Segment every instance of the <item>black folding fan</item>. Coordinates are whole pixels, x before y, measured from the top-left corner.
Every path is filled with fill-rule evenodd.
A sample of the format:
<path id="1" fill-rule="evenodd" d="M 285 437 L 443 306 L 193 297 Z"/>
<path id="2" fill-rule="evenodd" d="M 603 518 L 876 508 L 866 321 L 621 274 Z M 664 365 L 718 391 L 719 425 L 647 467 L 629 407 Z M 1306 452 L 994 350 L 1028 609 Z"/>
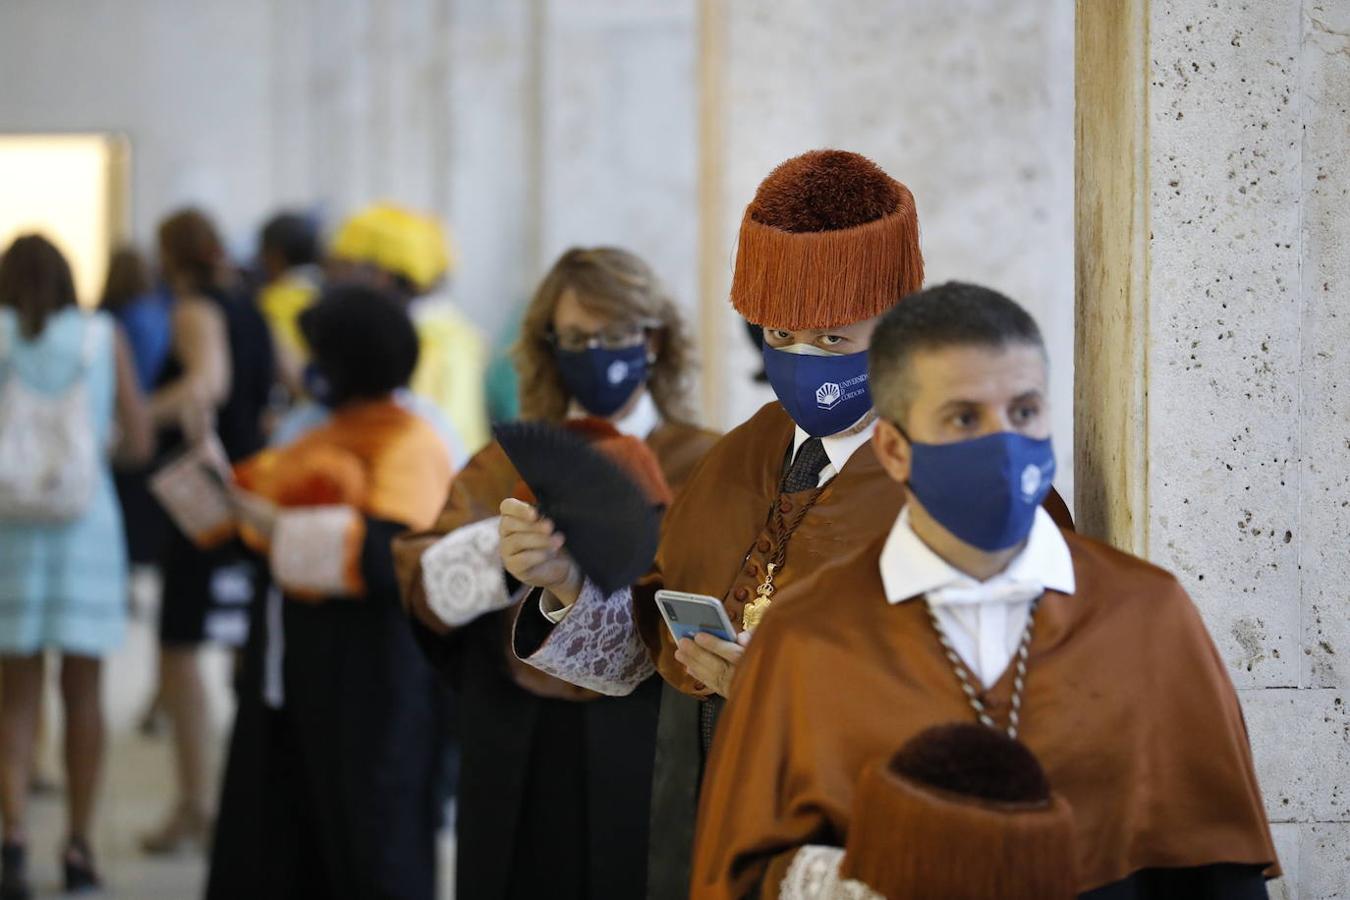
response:
<path id="1" fill-rule="evenodd" d="M 566 548 L 587 578 L 607 594 L 633 583 L 649 569 L 657 551 L 662 511 L 644 493 L 637 483 L 618 465 L 575 432 L 548 422 L 519 422 L 493 426 L 494 436 L 537 499 L 542 514 L 552 520 L 566 539 Z"/>

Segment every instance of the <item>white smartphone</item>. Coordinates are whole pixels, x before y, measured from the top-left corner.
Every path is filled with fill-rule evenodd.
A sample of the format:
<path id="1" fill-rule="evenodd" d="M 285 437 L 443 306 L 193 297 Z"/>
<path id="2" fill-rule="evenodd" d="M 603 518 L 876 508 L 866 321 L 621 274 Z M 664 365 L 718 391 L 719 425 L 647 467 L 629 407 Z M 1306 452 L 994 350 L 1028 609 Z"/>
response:
<path id="1" fill-rule="evenodd" d="M 691 638 L 699 632 L 709 633 L 727 641 L 736 641 L 736 633 L 721 602 L 713 597 L 706 595 L 667 590 L 658 590 L 655 597 L 660 612 L 676 642 L 685 637 Z"/>

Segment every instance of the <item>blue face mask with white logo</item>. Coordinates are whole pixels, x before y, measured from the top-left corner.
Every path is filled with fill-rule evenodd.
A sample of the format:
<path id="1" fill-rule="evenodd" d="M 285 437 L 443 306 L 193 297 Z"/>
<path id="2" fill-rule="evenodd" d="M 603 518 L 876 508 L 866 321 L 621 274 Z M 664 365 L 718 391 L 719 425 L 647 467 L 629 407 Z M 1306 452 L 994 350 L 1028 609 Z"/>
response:
<path id="1" fill-rule="evenodd" d="M 948 531 L 966 543 L 989 552 L 1005 550 L 1027 539 L 1038 509 L 1050 490 L 1056 467 L 1051 439 L 1033 439 L 1013 432 L 1002 432 L 951 444 L 924 444 L 911 442 L 912 460 L 909 487 L 924 509 Z"/>
<path id="2" fill-rule="evenodd" d="M 619 411 L 648 378 L 648 348 L 645 342 L 631 348 L 613 349 L 594 347 L 579 351 L 555 350 L 555 357 L 563 384 L 574 400 L 591 415 L 605 419 Z"/>
<path id="3" fill-rule="evenodd" d="M 872 403 L 868 383 L 867 352 L 842 355 L 826 354 L 811 345 L 795 345 L 781 349 L 763 346 L 765 373 L 780 402 L 796 424 L 813 437 L 824 437 L 842 432 L 855 424 L 872 409 Z"/>

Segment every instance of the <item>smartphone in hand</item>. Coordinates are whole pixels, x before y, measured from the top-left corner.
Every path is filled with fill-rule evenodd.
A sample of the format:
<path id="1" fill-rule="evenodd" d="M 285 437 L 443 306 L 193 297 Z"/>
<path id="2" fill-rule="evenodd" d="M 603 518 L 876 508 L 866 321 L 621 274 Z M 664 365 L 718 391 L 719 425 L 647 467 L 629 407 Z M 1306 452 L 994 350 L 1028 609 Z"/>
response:
<path id="1" fill-rule="evenodd" d="M 658 590 L 655 597 L 660 612 L 676 642 L 686 637 L 691 638 L 699 632 L 709 633 L 729 642 L 736 641 L 736 632 L 721 602 L 711 596 L 667 590 Z"/>

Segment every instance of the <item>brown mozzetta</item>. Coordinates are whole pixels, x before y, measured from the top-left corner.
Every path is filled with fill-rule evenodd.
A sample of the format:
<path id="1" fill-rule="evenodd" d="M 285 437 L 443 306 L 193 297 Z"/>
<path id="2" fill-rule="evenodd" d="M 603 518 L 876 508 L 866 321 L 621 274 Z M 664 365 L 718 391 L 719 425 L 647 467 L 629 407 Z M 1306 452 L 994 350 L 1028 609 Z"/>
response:
<path id="1" fill-rule="evenodd" d="M 1077 535 L 1067 534 L 1078 589 L 1072 597 L 1049 591 L 1039 603 L 1030 653 L 1020 738 L 1040 761 L 1053 789 L 1071 805 L 1075 823 L 1080 891 L 1104 886 L 1143 868 L 1200 866 L 1218 863 L 1256 864 L 1278 871 L 1236 692 L 1193 604 L 1171 574 Z M 900 834 L 852 834 L 855 787 L 864 768 L 930 726 L 974 718 L 920 602 L 887 603 L 878 568 L 884 532 L 849 557 L 800 581 L 767 618 L 751 643 L 718 730 L 700 807 L 692 897 L 743 898 L 762 880 L 764 897 L 773 897 L 797 847 L 808 843 L 856 847 L 861 842 L 906 840 Z M 982 698 L 997 720 L 1006 717 L 1012 687 L 1012 667 Z"/>

